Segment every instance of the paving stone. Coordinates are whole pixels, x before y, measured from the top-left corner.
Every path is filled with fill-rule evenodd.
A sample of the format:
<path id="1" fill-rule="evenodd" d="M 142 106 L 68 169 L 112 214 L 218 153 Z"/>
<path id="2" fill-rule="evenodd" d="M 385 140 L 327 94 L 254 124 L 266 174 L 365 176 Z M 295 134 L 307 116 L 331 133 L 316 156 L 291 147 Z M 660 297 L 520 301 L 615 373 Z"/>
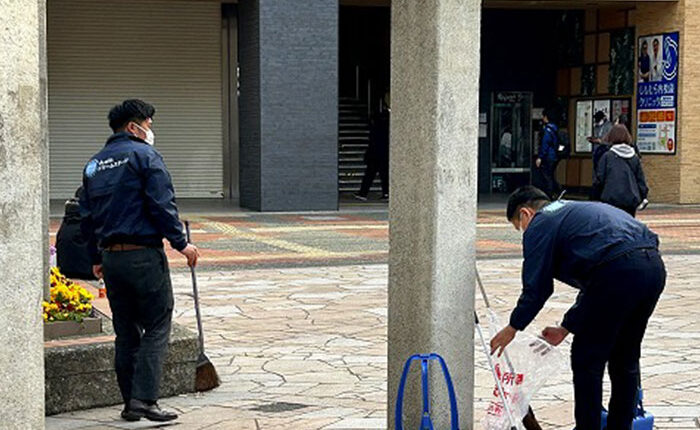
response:
<path id="1" fill-rule="evenodd" d="M 208 393 L 163 399 L 161 403 L 182 413 L 176 429 L 328 429 L 385 428 L 387 411 L 386 403 L 386 294 L 387 264 L 323 265 L 327 256 L 300 256 L 291 266 L 314 263 L 315 267 L 273 267 L 276 250 L 250 252 L 264 260 L 263 266 L 209 259 L 198 272 L 202 301 L 207 352 L 222 377 L 222 386 Z M 700 287 L 700 249 L 686 251 L 700 244 L 700 221 L 695 224 L 668 225 L 661 234 L 668 274 L 667 287 L 650 322 L 642 351 L 642 373 L 647 409 L 657 417 L 657 428 L 692 428 L 700 414 Z M 502 220 L 502 212 L 481 212 L 479 216 L 479 255 L 490 257 L 478 264 L 495 311 L 504 319 L 516 303 L 520 289 L 521 236 Z M 573 429 L 573 392 L 568 361 L 560 373 L 552 376 L 531 402 L 538 418 L 546 429 Z M 47 418 L 47 430 L 70 428 L 113 428 L 118 424 L 119 407 L 83 411 Z M 171 252 L 177 323 L 196 330 L 189 274 L 181 264 L 179 257 Z M 557 282 L 552 296 L 529 330 L 536 334 L 547 325 L 556 324 L 575 299 L 576 290 Z M 303 246 L 322 247 L 321 234 L 310 239 L 286 228 L 318 221 L 296 220 L 294 226 L 274 216 L 261 214 L 240 231 L 264 227 L 286 229 L 266 232 L 281 240 L 296 241 Z M 493 381 L 482 352 L 477 349 L 475 375 L 475 423 L 481 421 L 493 391 Z M 700 219 L 700 209 L 644 211 L 643 220 L 650 222 Z M 310 407 L 287 412 L 265 412 L 252 409 L 276 402 L 300 403 Z M 366 226 L 387 220 L 384 214 L 378 219 L 363 218 L 354 225 Z M 336 234 L 336 226 L 324 231 L 326 240 L 347 240 Z M 218 232 L 224 245 L 233 244 L 236 237 Z M 386 258 L 386 237 L 378 239 L 382 243 L 377 254 Z M 477 311 L 484 314 L 484 302 L 477 296 Z M 358 262 L 359 257 L 348 257 L 344 263 Z M 561 347 L 568 358 L 569 341 Z M 200 229 L 210 234 L 211 227 L 203 224 Z M 232 217 L 230 223 L 240 222 L 240 217 Z M 84 426 L 66 428 L 67 423 Z"/>

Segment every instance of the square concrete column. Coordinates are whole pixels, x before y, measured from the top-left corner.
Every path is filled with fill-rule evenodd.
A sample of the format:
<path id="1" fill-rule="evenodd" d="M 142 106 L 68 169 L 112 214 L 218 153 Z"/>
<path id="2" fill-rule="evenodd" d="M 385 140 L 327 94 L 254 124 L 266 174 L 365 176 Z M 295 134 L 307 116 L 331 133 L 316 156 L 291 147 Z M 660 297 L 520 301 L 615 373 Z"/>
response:
<path id="1" fill-rule="evenodd" d="M 244 207 L 262 211 L 319 210 L 337 210 L 338 203 L 338 0 L 281 1 L 277 0 L 243 0 L 239 2 L 240 116 L 240 203 Z"/>
<path id="2" fill-rule="evenodd" d="M 481 1 L 474 0 L 393 0 L 392 5 L 392 106 L 390 170 L 391 184 L 390 214 L 388 388 L 388 428 L 395 428 L 394 415 L 397 390 L 404 361 L 412 354 L 436 352 L 445 358 L 453 378 L 458 399 L 461 429 L 473 429 L 474 281 L 476 223 L 480 25 Z M 450 428 L 447 391 L 438 367 L 435 363 L 431 368 L 431 395 L 435 428 Z M 414 365 L 404 404 L 404 428 L 417 429 L 420 423 L 421 399 L 419 366 Z"/>
<path id="3" fill-rule="evenodd" d="M 41 128 L 46 125 L 44 20 L 45 4 L 43 0 L 38 1 L 0 0 L 0 185 L 0 277 L 2 281 L 0 307 L 0 403 L 0 426 L 4 429 L 44 429 L 43 327 L 41 317 L 41 304 L 43 288 L 48 275 L 45 269 L 48 201 L 46 197 L 47 159 L 48 150 L 45 131 Z"/>

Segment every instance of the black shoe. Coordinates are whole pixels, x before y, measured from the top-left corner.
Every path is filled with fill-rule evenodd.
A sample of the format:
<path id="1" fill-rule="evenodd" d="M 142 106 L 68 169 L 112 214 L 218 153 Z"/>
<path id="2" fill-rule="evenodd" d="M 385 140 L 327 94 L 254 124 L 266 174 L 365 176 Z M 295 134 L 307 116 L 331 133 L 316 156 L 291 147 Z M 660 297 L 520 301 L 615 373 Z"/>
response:
<path id="1" fill-rule="evenodd" d="M 140 400 L 134 399 L 130 399 L 129 412 L 140 417 L 144 417 L 149 420 L 152 421 L 162 422 L 174 420 L 178 418 L 177 414 L 173 412 L 161 409 L 156 402 L 149 404 Z"/>
<path id="2" fill-rule="evenodd" d="M 121 413 L 121 418 L 125 420 L 130 422 L 139 421 L 140 419 L 143 415 L 136 413 L 132 412 L 129 408 L 127 404 L 125 406 Z"/>

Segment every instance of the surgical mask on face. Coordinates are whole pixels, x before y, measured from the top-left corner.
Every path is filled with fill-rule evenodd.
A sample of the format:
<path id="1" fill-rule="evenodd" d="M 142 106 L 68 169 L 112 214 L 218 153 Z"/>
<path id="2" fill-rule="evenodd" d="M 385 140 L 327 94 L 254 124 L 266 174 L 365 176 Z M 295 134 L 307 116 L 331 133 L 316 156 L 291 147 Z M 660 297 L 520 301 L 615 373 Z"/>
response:
<path id="1" fill-rule="evenodd" d="M 137 128 L 138 128 L 146 134 L 146 138 L 144 139 L 146 143 L 152 146 L 155 144 L 155 139 L 154 132 L 150 129 L 145 129 L 140 126 L 137 124 L 135 124 Z"/>
<path id="2" fill-rule="evenodd" d="M 525 229 L 523 226 L 523 212 L 520 212 L 518 218 L 518 231 L 522 233 L 524 233 Z"/>

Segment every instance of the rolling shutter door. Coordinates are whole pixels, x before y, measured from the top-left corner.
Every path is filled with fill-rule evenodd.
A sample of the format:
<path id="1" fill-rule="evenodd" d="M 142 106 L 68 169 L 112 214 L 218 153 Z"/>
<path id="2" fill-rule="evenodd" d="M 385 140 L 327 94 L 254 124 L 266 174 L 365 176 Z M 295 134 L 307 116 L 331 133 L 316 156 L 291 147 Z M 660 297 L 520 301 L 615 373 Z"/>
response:
<path id="1" fill-rule="evenodd" d="M 48 0 L 47 40 L 48 46 L 50 160 L 50 198 L 65 198 L 71 195 L 80 184 L 83 167 L 90 156 L 97 152 L 111 133 L 106 117 L 110 107 L 128 98 L 140 98 L 155 105 L 154 131 L 156 136 L 156 147 L 163 155 L 171 174 L 178 197 L 223 197 L 222 91 L 221 70 L 221 3 L 212 1 Z"/>

